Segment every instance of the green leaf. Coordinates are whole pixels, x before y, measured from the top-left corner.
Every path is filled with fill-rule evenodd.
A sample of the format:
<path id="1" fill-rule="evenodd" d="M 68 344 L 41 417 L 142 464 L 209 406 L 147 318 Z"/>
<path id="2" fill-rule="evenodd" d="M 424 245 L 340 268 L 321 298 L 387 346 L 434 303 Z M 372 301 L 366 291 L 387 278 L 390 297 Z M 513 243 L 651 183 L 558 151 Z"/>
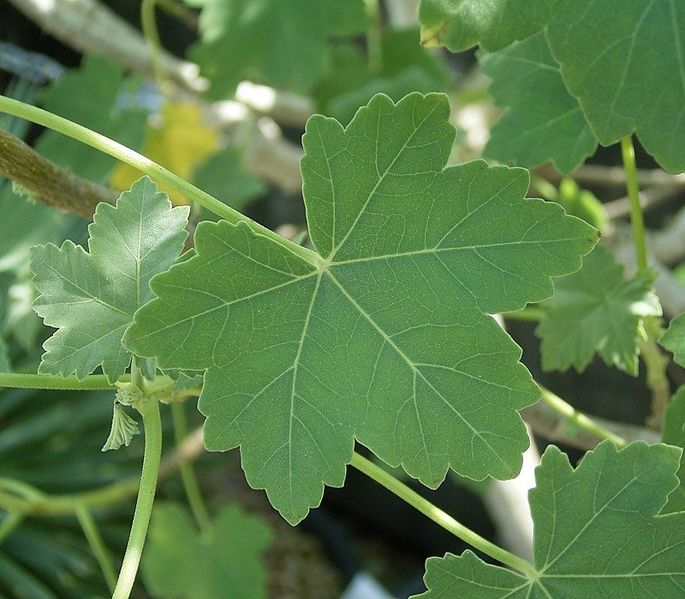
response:
<path id="1" fill-rule="evenodd" d="M 252 200 L 266 193 L 266 186 L 262 181 L 245 171 L 242 165 L 242 152 L 237 148 L 228 147 L 215 153 L 195 168 L 193 172 L 193 182 L 197 186 L 236 209 L 240 209 L 246 205 Z"/>
<path id="2" fill-rule="evenodd" d="M 685 3 L 674 0 L 608 0 L 583 3 L 576 0 L 558 0 L 546 29 L 546 35 L 567 87 L 579 100 L 585 115 L 601 144 L 608 145 L 635 132 L 646 150 L 668 171 L 679 172 L 685 169 L 685 153 L 682 148 L 685 137 Z"/>
<path id="3" fill-rule="evenodd" d="M 680 597 L 685 586 L 685 564 L 682 558 L 685 541 L 685 517 L 683 513 L 658 515 L 668 495 L 678 485 L 676 476 L 681 450 L 662 444 L 649 446 L 639 441 L 619 451 L 609 441 L 604 441 L 594 450 L 587 453 L 575 471 L 565 455 L 553 446 L 548 447 L 536 472 L 537 487 L 529 493 L 534 525 L 534 552 L 537 575 L 533 579 L 506 569 L 487 564 L 467 550 L 460 556 L 449 554 L 442 558 L 428 558 L 425 580 L 428 591 L 419 596 L 426 599 L 441 597 L 467 597 L 471 599 L 577 598 Z"/>
<path id="4" fill-rule="evenodd" d="M 668 328 L 659 340 L 660 344 L 669 351 L 673 353 L 673 360 L 681 366 L 685 367 L 685 312 L 675 317 L 670 323 Z"/>
<path id="5" fill-rule="evenodd" d="M 246 78 L 304 93 L 309 91 L 326 69 L 328 60 L 327 43 L 331 36 L 355 34 L 363 31 L 369 22 L 362 0 L 237 0 L 190 0 L 189 4 L 203 8 L 200 20 L 201 42 L 191 50 L 191 58 L 201 66 L 202 73 L 211 81 L 210 94 L 216 98 L 231 95 L 240 81 Z"/>
<path id="6" fill-rule="evenodd" d="M 142 110 L 123 106 L 118 100 L 123 91 L 133 86 L 133 79 L 123 77 L 122 69 L 114 62 L 99 56 L 86 55 L 80 67 L 69 71 L 48 88 L 42 99 L 43 108 L 110 137 L 132 149 L 137 149 L 141 146 L 145 125 L 146 113 Z M 37 243 L 61 243 L 74 228 L 74 223 L 82 220 L 41 204 L 31 204 L 12 192 L 11 185 L 4 185 L 0 193 L 0 270 L 21 268 L 27 263 L 30 248 Z M 39 137 L 34 148 L 46 158 L 95 182 L 103 183 L 116 164 L 116 160 L 88 146 L 52 131 L 47 131 Z"/>
<path id="7" fill-rule="evenodd" d="M 479 53 L 479 59 L 484 71 L 493 80 L 489 90 L 497 105 L 508 109 L 492 127 L 490 139 L 484 150 L 484 156 L 503 162 L 512 162 L 518 165 L 533 168 L 551 160 L 562 173 L 569 173 L 577 168 L 597 148 L 597 140 L 585 118 L 578 102 L 567 90 L 556 62 L 542 33 L 538 33 L 526 40 L 494 53 L 487 54 Z"/>
<path id="8" fill-rule="evenodd" d="M 67 376 L 73 374 L 82 379 L 100 365 L 110 381 L 118 379 L 130 364 L 131 355 L 121 344 L 124 330 L 132 320 L 134 311 L 152 298 L 148 283 L 152 276 L 169 268 L 180 254 L 186 235 L 184 228 L 188 213 L 188 207 L 172 208 L 166 195 L 159 192 L 149 177 L 142 177 L 131 189 L 120 196 L 115 207 L 107 204 L 99 204 L 89 229 L 89 253 L 68 240 L 60 247 L 50 244 L 34 248 L 32 254 L 32 269 L 35 275 L 35 285 L 40 295 L 34 303 L 34 309 L 48 325 L 59 329 L 44 345 L 45 351 L 38 372 Z"/>
<path id="9" fill-rule="evenodd" d="M 649 316 L 661 316 L 661 310 L 658 300 L 652 291 L 654 275 L 651 271 L 625 281 L 622 266 L 617 263 L 609 251 L 598 245 L 593 252 L 584 258 L 583 266 L 578 272 L 556 280 L 554 296 L 542 304 L 546 311 L 545 317 L 535 332 L 542 340 L 542 365 L 545 370 L 565 370 L 572 366 L 579 372 L 584 371 L 596 351 L 606 363 L 635 376 L 638 370 L 638 343 L 644 336 L 642 329 L 642 318 Z"/>
<path id="10" fill-rule="evenodd" d="M 685 386 L 678 389 L 671 399 L 665 414 L 662 432 L 662 439 L 664 443 L 685 449 Z M 685 459 L 681 456 L 680 466 L 677 473 L 680 483 L 677 489 L 669 496 L 667 505 L 662 512 L 666 513 L 681 512 L 685 511 Z"/>
<path id="11" fill-rule="evenodd" d="M 205 443 L 210 450 L 228 450 L 241 444 L 242 463 L 251 486 L 266 489 L 271 502 L 291 523 L 301 520 L 322 499 L 323 485 L 342 486 L 355 437 L 393 467 L 401 464 L 410 475 L 435 488 L 444 478 L 449 467 L 470 478 L 515 476 L 528 441 L 517 411 L 537 400 L 538 390 L 519 360 L 520 350 L 488 314 L 517 308 L 552 295 L 551 277 L 574 271 L 596 240 L 596 231 L 578 219 L 565 216 L 559 205 L 524 199 L 529 175 L 523 169 L 489 168 L 482 160 L 444 169 L 456 133 L 448 121 L 449 107 L 444 94 L 411 94 L 396 104 L 382 94 L 373 98 L 345 128 L 332 118 L 313 116 L 306 125 L 302 170 L 310 236 L 320 256 L 309 262 L 244 225 L 200 223 L 194 236 L 197 255 L 151 282 L 158 298 L 138 312 L 126 342 L 136 353 L 157 357 L 161 368 L 207 369 L 199 409 L 206 416 Z"/>
<path id="12" fill-rule="evenodd" d="M 147 589 L 156 598 L 191 597 L 195 599 L 216 599 L 220 597 L 229 597 L 261 598 L 266 596 L 266 572 L 261 556 L 272 540 L 272 533 L 268 526 L 255 516 L 245 514 L 237 505 L 223 505 L 213 523 L 212 530 L 203 536 L 199 534 L 186 510 L 177 504 L 169 502 L 156 503 L 153 514 L 148 539 L 142 561 L 142 573 Z"/>
<path id="13" fill-rule="evenodd" d="M 327 76 L 319 82 L 315 91 L 318 105 L 323 113 L 342 121 L 350 121 L 359 106 L 365 104 L 377 93 L 384 93 L 396 101 L 414 90 L 423 93 L 446 90 L 449 84 L 449 72 L 440 57 L 417 44 L 418 30 L 414 28 L 397 30 L 391 29 L 384 31 L 381 40 L 381 72 L 372 73 L 366 57 L 357 45 L 343 44 L 334 47 L 332 53 L 333 66 Z"/>
<path id="14" fill-rule="evenodd" d="M 446 45 L 453 52 L 461 51 L 477 45 L 488 51 L 499 50 L 518 40 L 522 40 L 540 31 L 549 19 L 551 5 L 556 0 L 421 0 L 419 12 L 419 21 L 421 25 L 421 43 L 426 46 Z"/>
<path id="15" fill-rule="evenodd" d="M 80 67 L 67 72 L 47 91 L 43 99 L 44 109 L 81 124 L 134 149 L 142 144 L 147 114 L 144 110 L 125 106 L 120 101 L 122 92 L 135 85 L 131 78 L 124 78 L 122 68 L 115 62 L 97 55 L 86 55 Z M 115 159 L 84 144 L 52 131 L 45 131 L 35 148 L 46 157 L 90 180 L 103 183 L 116 164 Z"/>

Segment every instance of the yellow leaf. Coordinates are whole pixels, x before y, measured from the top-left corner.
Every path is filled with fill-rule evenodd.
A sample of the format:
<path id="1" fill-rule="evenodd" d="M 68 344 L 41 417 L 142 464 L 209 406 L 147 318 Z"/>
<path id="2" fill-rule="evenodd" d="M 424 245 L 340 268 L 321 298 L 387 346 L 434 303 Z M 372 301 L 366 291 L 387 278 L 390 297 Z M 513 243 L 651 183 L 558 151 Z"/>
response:
<path id="1" fill-rule="evenodd" d="M 196 104 L 179 102 L 167 102 L 162 109 L 160 122 L 148 124 L 142 151 L 144 155 L 185 179 L 189 179 L 194 167 L 218 149 L 218 134 L 203 122 L 200 109 Z M 131 184 L 143 174 L 127 164 L 120 164 L 111 175 L 110 184 L 113 188 L 123 191 L 130 188 Z M 187 200 L 183 195 L 163 184 L 158 183 L 159 189 L 167 193 L 173 204 L 188 204 Z"/>

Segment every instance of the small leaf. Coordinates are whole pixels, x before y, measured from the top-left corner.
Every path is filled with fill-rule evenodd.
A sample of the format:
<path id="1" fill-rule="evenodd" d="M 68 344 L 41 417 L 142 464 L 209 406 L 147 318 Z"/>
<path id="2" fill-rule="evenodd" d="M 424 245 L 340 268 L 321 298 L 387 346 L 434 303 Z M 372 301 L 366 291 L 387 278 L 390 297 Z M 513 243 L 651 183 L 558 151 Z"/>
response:
<path id="1" fill-rule="evenodd" d="M 685 132 L 685 2 L 673 0 L 608 0 L 589 2 L 574 0 L 557 0 L 545 33 L 555 59 L 560 65 L 565 84 L 572 94 L 579 99 L 585 116 L 602 145 L 609 145 L 635 132 L 644 148 L 669 172 L 679 172 L 685 169 L 685 154 L 683 147 Z"/>
<path id="2" fill-rule="evenodd" d="M 369 21 L 362 0 L 237 0 L 188 0 L 194 6 L 201 7 L 200 26 L 202 41 L 191 48 L 191 56 L 211 83 L 209 93 L 214 98 L 224 98 L 231 95 L 240 81 L 245 78 L 298 92 L 308 92 L 325 71 L 328 62 L 327 43 L 331 36 L 356 34 L 364 31 Z"/>
<path id="3" fill-rule="evenodd" d="M 468 550 L 459 557 L 451 554 L 427 560 L 425 580 L 428 591 L 419 596 L 426 599 L 460 597 L 472 599 L 498 599 L 552 598 L 585 599 L 599 597 L 610 599 L 653 597 L 680 597 L 685 586 L 685 564 L 682 558 L 685 541 L 685 513 L 659 515 L 668 495 L 677 485 L 676 472 L 682 451 L 664 444 L 648 445 L 639 441 L 619 451 L 607 440 L 585 455 L 579 466 L 574 470 L 565 455 L 553 446 L 548 447 L 536 472 L 537 487 L 529 493 L 534 525 L 534 548 L 536 575 L 531 578 L 484 562 Z"/>
<path id="4" fill-rule="evenodd" d="M 155 504 L 148 539 L 142 561 L 142 572 L 147 589 L 155 598 L 168 599 L 179 597 L 191 597 L 195 599 L 217 599 L 223 597 L 233 597 L 258 598 L 266 596 L 266 572 L 261 556 L 272 540 L 271 530 L 259 518 L 244 513 L 235 505 L 223 505 L 213 523 L 212 530 L 203 535 L 199 534 L 185 509 L 177 504 L 165 502 Z"/>
<path id="5" fill-rule="evenodd" d="M 140 430 L 137 421 L 127 414 L 123 405 L 116 401 L 113 403 L 113 415 L 110 433 L 106 441 L 101 450 L 103 452 L 119 449 L 122 445 L 128 447 L 134 435 L 140 434 Z"/>
<path id="6" fill-rule="evenodd" d="M 342 486 L 355 437 L 391 466 L 402 465 L 408 473 L 433 488 L 443 480 L 449 467 L 470 478 L 513 477 L 529 440 L 517 411 L 537 400 L 538 390 L 519 360 L 520 350 L 489 315 L 551 296 L 551 277 L 573 272 L 596 241 L 596 232 L 581 220 L 566 216 L 557 204 L 524 199 L 529 175 L 523 169 L 490 168 L 481 160 L 445 169 L 454 137 L 446 96 L 411 94 L 395 104 L 386 95 L 375 96 L 344 129 L 334 118 L 311 117 L 303 140 L 305 151 L 302 167 L 309 233 L 320 256 L 308 261 L 242 224 L 200 223 L 195 234 L 196 256 L 154 279 L 152 286 L 158 298 L 139 311 L 125 343 L 139 354 L 157 357 L 160 367 L 207 370 L 199 407 L 206 416 L 205 442 L 208 449 L 225 451 L 240 445 L 242 464 L 251 486 L 266 489 L 271 503 L 293 524 L 321 501 L 323 485 Z"/>
<path id="7" fill-rule="evenodd" d="M 594 152 L 597 146 L 597 140 L 585 118 L 578 102 L 567 90 L 556 62 L 542 33 L 538 33 L 526 40 L 494 53 L 479 53 L 478 57 L 484 71 L 492 80 L 489 91 L 497 105 L 508 109 L 492 127 L 491 136 L 484 150 L 484 156 L 530 168 L 531 169 L 551 160 L 560 172 L 569 173 L 582 164 L 586 158 Z"/>
<path id="8" fill-rule="evenodd" d="M 499 50 L 518 40 L 522 40 L 540 31 L 549 20 L 551 0 L 421 0 L 419 12 L 419 21 L 421 25 L 421 43 L 425 46 L 433 46 L 444 45 L 454 52 L 462 51 L 478 44 L 487 51 Z"/>
<path id="9" fill-rule="evenodd" d="M 685 386 L 679 388 L 673 396 L 666 411 L 663 426 L 663 442 L 680 448 L 685 450 Z M 681 512 L 685 511 L 685 458 L 681 457 L 680 466 L 677 473 L 680 483 L 677 489 L 669 496 L 667 505 L 662 512 L 666 513 Z"/>
<path id="10" fill-rule="evenodd" d="M 664 348 L 673 353 L 673 360 L 681 366 L 685 367 L 685 312 L 675 317 L 670 323 L 668 328 L 658 341 Z"/>
<path id="11" fill-rule="evenodd" d="M 112 383 L 121 376 L 130 363 L 131 355 L 121 344 L 121 339 L 136 310 L 152 297 L 148 282 L 152 276 L 169 268 L 180 254 L 186 235 L 184 228 L 188 213 L 187 207 L 172 208 L 165 193 L 160 193 L 148 177 L 143 177 L 118 198 L 116 207 L 99 203 L 89 230 L 89 252 L 67 240 L 60 249 L 52 244 L 34 247 L 32 254 L 32 267 L 39 296 L 34 303 L 34 309 L 48 325 L 59 329 L 44 345 L 45 351 L 38 372 L 84 378 L 99 365 Z"/>
<path id="12" fill-rule="evenodd" d="M 642 337 L 642 318 L 649 316 L 661 316 L 661 310 L 658 300 L 652 291 L 654 274 L 650 272 L 625 281 L 622 266 L 617 263 L 610 252 L 602 247 L 598 247 L 584 259 L 583 267 L 576 273 L 556 280 L 554 296 L 542 304 L 547 313 L 535 332 L 542 340 L 542 363 L 545 370 L 565 370 L 572 366 L 579 372 L 583 371 L 590 362 L 595 352 L 599 353 L 605 362 L 635 376 L 638 369 L 638 344 Z"/>

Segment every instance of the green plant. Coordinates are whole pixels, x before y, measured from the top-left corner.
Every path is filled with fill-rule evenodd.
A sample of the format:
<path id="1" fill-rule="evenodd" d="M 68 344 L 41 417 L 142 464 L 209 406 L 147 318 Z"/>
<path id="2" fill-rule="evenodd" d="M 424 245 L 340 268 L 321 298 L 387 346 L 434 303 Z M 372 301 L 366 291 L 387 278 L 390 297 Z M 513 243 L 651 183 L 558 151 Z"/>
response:
<path id="1" fill-rule="evenodd" d="M 179 464 L 191 509 L 199 530 L 181 507 L 167 504 L 156 509 L 148 552 L 143 554 L 161 462 L 160 404 L 170 406 L 179 443 L 187 436 L 183 401 L 198 396 L 208 451 L 239 450 L 250 487 L 265 490 L 271 504 L 293 526 L 320 504 L 325 486 L 342 486 L 350 464 L 502 566 L 487 564 L 471 551 L 427 561 L 425 597 L 677 597 L 685 590 L 685 515 L 682 512 L 683 390 L 670 397 L 668 359 L 657 343 L 662 333 L 662 309 L 653 288 L 632 138 L 634 132 L 643 146 L 671 174 L 685 169 L 685 9 L 675 2 L 422 1 L 421 40 L 457 51 L 481 44 L 480 62 L 505 113 L 495 126 L 483 155 L 520 166 L 490 166 L 480 159 L 449 166 L 455 135 L 447 96 L 412 87 L 445 85 L 446 74 L 416 43 L 416 58 L 394 64 L 389 48 L 403 47 L 407 39 L 380 30 L 378 3 L 189 1 L 201 7 L 200 40 L 190 53 L 207 77 L 212 99 L 233 93 L 244 75 L 318 97 L 320 105 L 346 122 L 317 114 L 306 120 L 301 166 L 308 244 L 283 237 L 130 148 L 142 144 L 140 111 L 123 112 L 112 103 L 122 75 L 105 61 L 91 59 L 46 98 L 46 110 L 0 95 L 0 111 L 48 127 L 36 149 L 82 176 L 102 181 L 113 165 L 101 157 L 95 163 L 74 140 L 90 146 L 146 174 L 112 204 L 99 203 L 88 228 L 88 251 L 69 240 L 31 250 L 31 269 L 37 297 L 32 305 L 46 325 L 59 329 L 45 343 L 37 373 L 9 372 L 9 353 L 0 346 L 0 386 L 32 389 L 116 390 L 108 450 L 131 444 L 138 429 L 132 413 L 142 416 L 145 450 L 133 523 L 118 579 L 90 509 L 116 502 L 135 491 L 136 481 L 124 480 L 91 492 L 53 497 L 16 478 L 0 478 L 0 541 L 32 513 L 73 513 L 79 521 L 116 599 L 129 597 L 142 555 L 147 588 L 157 596 L 215 597 L 229 584 L 236 596 L 255 596 L 262 592 L 259 552 L 269 543 L 264 525 L 230 506 L 212 518 L 203 502 L 192 466 Z M 574 437 L 579 429 L 603 439 L 575 468 L 564 453 L 550 445 L 536 472 L 537 486 L 530 493 L 535 555 L 531 562 L 472 532 L 355 449 L 355 442 L 432 489 L 440 485 L 449 471 L 473 480 L 515 478 L 530 440 L 519 412 L 542 399 Z M 583 371 L 595 355 L 633 377 L 638 373 L 639 357 L 653 395 L 652 425 L 659 429 L 663 419 L 663 442 L 630 442 L 541 388 L 520 361 L 522 351 L 492 316 L 538 321 L 544 369 Z M 597 146 L 620 143 L 638 272 L 630 280 L 605 246 L 594 249 L 607 218 L 577 187 L 549 193 L 578 215 L 568 215 L 558 202 L 526 198 L 530 168 L 551 161 L 563 173 L 571 173 Z M 41 157 L 10 139 L 0 146 L 1 171 L 30 193 L 40 188 L 29 167 Z M 117 118 L 99 123 L 99 108 L 65 118 L 73 84 L 102 78 L 111 84 L 93 106 L 111 106 Z M 164 61 L 153 20 L 154 2 L 142 3 L 158 81 L 168 95 L 178 82 Z M 684 367 L 685 314 L 673 319 L 660 343 Z M 302 46 L 282 55 L 262 43 L 268 31 L 277 37 L 289 22 Z M 367 32 L 368 66 L 352 44 L 329 45 L 329 37 Z M 154 182 L 190 200 L 192 207 L 174 207 Z M 238 552 L 229 539 L 239 529 L 252 539 L 247 551 Z M 226 152 L 247 188 L 261 190 L 239 167 L 239 154 Z M 343 79 L 325 74 L 327 59 L 345 66 Z M 55 186 L 80 185 L 56 167 Z M 45 228 L 51 242 L 65 237 L 52 219 Z M 220 181 L 209 160 L 196 173 Z M 194 229 L 191 248 L 184 245 L 190 215 Z M 246 562 L 228 569 L 221 560 Z"/>

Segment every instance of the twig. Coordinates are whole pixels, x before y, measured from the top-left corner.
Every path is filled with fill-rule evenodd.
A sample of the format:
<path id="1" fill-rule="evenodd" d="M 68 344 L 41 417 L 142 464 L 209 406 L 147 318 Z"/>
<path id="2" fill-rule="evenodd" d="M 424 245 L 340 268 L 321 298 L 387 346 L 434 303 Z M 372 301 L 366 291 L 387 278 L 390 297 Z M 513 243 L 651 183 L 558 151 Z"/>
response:
<path id="1" fill-rule="evenodd" d="M 651 210 L 674 198 L 685 191 L 685 186 L 675 183 L 668 183 L 670 184 L 655 185 L 641 191 L 639 195 L 640 201 L 640 205 L 643 211 Z M 629 216 L 630 212 L 630 199 L 627 195 L 623 197 L 603 204 L 608 217 L 613 220 Z"/>
<path id="2" fill-rule="evenodd" d="M 87 218 L 91 217 L 98 203 L 103 202 L 114 204 L 118 195 L 113 191 L 82 178 L 46 159 L 18 138 L 4 130 L 0 130 L 0 175 L 18 183 L 47 205 Z"/>
<path id="3" fill-rule="evenodd" d="M 579 183 L 590 185 L 605 185 L 619 187 L 624 187 L 626 182 L 624 169 L 620 166 L 611 167 L 594 165 L 583 165 L 570 175 Z M 680 186 L 685 186 L 685 174 L 670 174 L 658 169 L 649 170 L 643 169 L 637 169 L 637 180 L 639 185 L 645 187 L 676 184 Z M 551 181 L 559 181 L 563 176 L 551 167 L 546 166 L 536 170 L 540 175 Z"/>
<path id="4" fill-rule="evenodd" d="M 199 94 L 207 88 L 207 82 L 199 76 L 199 68 L 192 63 L 180 60 L 167 52 L 160 52 L 160 63 L 164 71 L 179 88 L 179 94 L 185 99 L 198 102 L 203 108 L 208 119 L 230 137 L 238 116 L 242 122 L 250 120 L 250 109 L 264 114 L 257 128 L 251 130 L 252 137 L 248 142 L 244 165 L 250 172 L 289 193 L 297 193 L 301 187 L 299 164 L 302 152 L 299 146 L 282 138 L 275 119 L 288 125 L 301 126 L 314 111 L 313 102 L 308 98 L 250 83 L 240 84 L 236 93 L 237 102 L 220 102 L 208 104 L 200 100 Z M 150 77 L 154 74 L 150 52 L 141 34 L 108 8 L 96 0 L 53 0 L 48 3 L 38 0 L 11 0 L 15 7 L 64 44 L 80 51 L 104 54 L 137 73 Z M 242 110 L 234 110 L 237 104 Z"/>
<path id="5" fill-rule="evenodd" d="M 506 480 L 491 480 L 482 498 L 490 516 L 496 526 L 498 539 L 504 548 L 529 561 L 533 561 L 533 523 L 528 502 L 528 493 L 535 485 L 535 468 L 540 465 L 540 456 L 529 429 L 530 446 L 523 455 L 523 464 L 520 472 L 514 479 Z"/>
<path id="6" fill-rule="evenodd" d="M 11 494 L 0 490 L 0 507 L 19 513 L 23 516 L 54 516 L 74 513 L 79 506 L 97 508 L 115 504 L 130 498 L 136 494 L 140 480 L 138 476 L 108 485 L 98 489 L 67 495 L 48 495 L 30 487 L 33 492 L 30 496 L 18 497 L 15 490 L 11 489 Z M 164 458 L 160 467 L 159 480 L 164 480 L 174 473 L 182 464 L 198 458 L 204 450 L 202 427 L 198 427 L 185 438 L 183 442 Z M 4 489 L 6 480 L 1 482 L 0 489 Z"/>
<path id="7" fill-rule="evenodd" d="M 522 416 L 532 429 L 534 433 L 551 441 L 560 442 L 584 450 L 592 449 L 605 438 L 590 431 L 576 427 L 569 419 L 544 402 L 541 401 L 523 410 Z M 645 428 L 627 424 L 610 421 L 593 416 L 593 421 L 608 431 L 618 436 L 628 443 L 638 440 L 642 440 L 652 444 L 660 441 L 660 436 L 655 432 Z"/>

